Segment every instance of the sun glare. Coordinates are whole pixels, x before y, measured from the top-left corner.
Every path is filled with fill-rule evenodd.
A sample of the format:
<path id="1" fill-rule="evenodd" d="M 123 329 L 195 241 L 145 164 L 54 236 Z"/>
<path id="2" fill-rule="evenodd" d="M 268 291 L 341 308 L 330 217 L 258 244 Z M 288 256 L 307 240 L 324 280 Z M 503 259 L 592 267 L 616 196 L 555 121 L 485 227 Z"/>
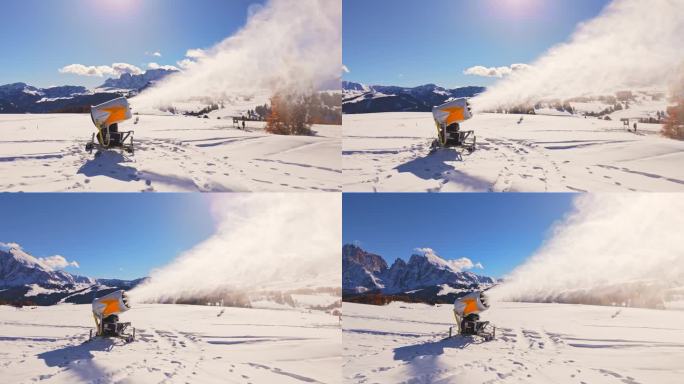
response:
<path id="1" fill-rule="evenodd" d="M 139 6 L 140 0 L 97 0 L 93 2 L 93 7 L 101 9 L 108 12 L 115 12 L 118 14 L 125 13 L 129 13 Z"/>
<path id="2" fill-rule="evenodd" d="M 532 17 L 536 15 L 539 15 L 546 6 L 546 0 L 485 0 L 489 2 L 489 8 L 498 14 L 512 18 L 521 18 Z"/>

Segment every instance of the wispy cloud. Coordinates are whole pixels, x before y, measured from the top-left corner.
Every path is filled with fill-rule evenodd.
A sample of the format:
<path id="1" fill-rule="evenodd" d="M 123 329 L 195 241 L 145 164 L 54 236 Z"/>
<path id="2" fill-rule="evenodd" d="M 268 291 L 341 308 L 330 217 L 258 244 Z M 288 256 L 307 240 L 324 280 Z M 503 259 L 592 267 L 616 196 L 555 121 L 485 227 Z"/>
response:
<path id="1" fill-rule="evenodd" d="M 112 65 L 88 66 L 81 64 L 74 64 L 68 65 L 59 69 L 59 72 L 65 74 L 72 74 L 81 76 L 98 77 L 111 76 L 118 77 L 125 73 L 136 75 L 142 74 L 145 71 L 134 65 L 126 63 L 113 63 Z"/>
<path id="2" fill-rule="evenodd" d="M 69 261 L 64 257 L 60 255 L 56 255 L 43 258 L 38 258 L 39 261 L 48 266 L 52 269 L 63 269 L 67 267 L 73 267 L 78 268 L 81 266 L 75 261 Z"/>
<path id="3" fill-rule="evenodd" d="M 521 63 L 517 63 L 509 66 L 494 67 L 476 66 L 470 67 L 463 71 L 464 75 L 469 75 L 485 77 L 492 77 L 501 78 L 505 76 L 509 75 L 515 72 L 529 69 L 531 67 L 529 65 Z"/>
<path id="4" fill-rule="evenodd" d="M 148 68 L 153 70 L 158 69 L 171 70 L 175 71 L 179 71 L 180 70 L 178 67 L 171 65 L 161 65 L 157 63 L 153 62 L 151 62 L 147 64 Z"/>

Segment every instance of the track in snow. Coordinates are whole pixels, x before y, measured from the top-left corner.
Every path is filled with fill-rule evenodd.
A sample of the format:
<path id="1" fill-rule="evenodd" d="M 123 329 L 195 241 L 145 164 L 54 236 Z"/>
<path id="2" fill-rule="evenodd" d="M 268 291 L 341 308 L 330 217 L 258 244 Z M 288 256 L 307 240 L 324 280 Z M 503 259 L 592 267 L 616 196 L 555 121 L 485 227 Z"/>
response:
<path id="1" fill-rule="evenodd" d="M 344 361 L 343 370 L 345 383 L 391 382 L 396 383 L 614 383 L 677 383 L 684 371 L 680 363 L 684 355 L 684 312 L 574 305 L 514 303 L 495 303 L 493 308 L 482 317 L 497 324 L 497 338 L 486 343 L 480 337 L 462 337 L 446 338 L 452 318 L 451 306 L 439 305 L 434 307 L 420 304 L 393 303 L 385 307 L 344 303 Z"/>
<path id="2" fill-rule="evenodd" d="M 481 114 L 465 123 L 464 127 L 475 130 L 477 137 L 477 150 L 472 154 L 460 149 L 431 149 L 431 144 L 436 134 L 430 113 L 379 113 L 364 115 L 344 115 L 343 164 L 344 191 L 375 191 L 379 192 L 402 191 L 525 191 L 529 192 L 564 191 L 684 191 L 684 179 L 676 165 L 684 160 L 684 143 L 660 137 L 657 133 L 659 126 L 641 124 L 645 131 L 635 134 L 619 128 L 620 122 L 557 116 L 526 116 L 522 123 L 518 124 L 519 115 Z"/>

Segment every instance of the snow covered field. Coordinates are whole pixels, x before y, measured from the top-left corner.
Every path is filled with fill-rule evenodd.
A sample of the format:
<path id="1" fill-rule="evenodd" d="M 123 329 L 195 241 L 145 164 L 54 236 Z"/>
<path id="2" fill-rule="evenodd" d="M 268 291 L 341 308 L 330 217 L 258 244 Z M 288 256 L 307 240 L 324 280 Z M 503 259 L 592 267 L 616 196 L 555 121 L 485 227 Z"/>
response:
<path id="1" fill-rule="evenodd" d="M 684 191 L 684 175 L 680 166 L 684 163 L 684 142 L 668 139 L 659 135 L 660 124 L 639 124 L 637 134 L 625 130 L 619 118 L 627 116 L 625 111 L 616 111 L 612 121 L 570 116 L 525 115 L 522 122 L 518 125 L 521 115 L 491 114 L 478 114 L 463 124 L 463 129 L 474 130 L 477 137 L 477 149 L 472 155 L 463 150 L 443 149 L 431 153 L 430 144 L 437 135 L 431 113 L 380 113 L 343 116 L 344 135 L 343 142 L 343 191 L 407 192 L 414 191 L 513 191 L 525 192 L 566 191 L 614 192 L 627 191 Z M 629 111 L 644 115 L 643 111 L 635 109 Z"/>
<path id="2" fill-rule="evenodd" d="M 344 381 L 348 383 L 623 383 L 680 383 L 684 372 L 684 311 L 672 311 L 578 305 L 517 303 L 494 303 L 491 310 L 482 314 L 482 319 L 492 321 L 497 327 L 497 338 L 490 342 L 481 342 L 478 338 L 460 337 L 443 340 L 453 322 L 452 305 L 431 306 L 395 302 L 385 307 L 343 303 L 343 369 Z"/>
<path id="3" fill-rule="evenodd" d="M 121 316 L 121 321 L 130 321 L 136 328 L 136 341 L 129 344 L 100 339 L 85 343 L 93 323 L 89 305 L 64 305 L 18 309 L 0 305 L 0 367 L 2 382 L 13 383 L 43 382 L 48 383 L 187 383 L 339 383 L 341 379 L 340 365 L 341 334 L 338 317 L 316 311 L 227 308 L 198 306 L 145 304 L 137 306 Z"/>
<path id="4" fill-rule="evenodd" d="M 0 191 L 12 192 L 21 191 L 104 191 L 108 192 L 137 191 L 337 191 L 341 189 L 340 149 L 341 126 L 314 125 L 317 136 L 279 136 L 266 133 L 261 122 L 247 122 L 247 132 L 233 128 L 232 119 L 201 119 L 196 117 L 140 115 L 137 125 L 131 120 L 120 125 L 120 130 L 135 130 L 135 152 L 133 156 L 115 151 L 108 151 L 97 157 L 83 150 L 95 129 L 88 114 L 25 115 L 0 115 Z"/>

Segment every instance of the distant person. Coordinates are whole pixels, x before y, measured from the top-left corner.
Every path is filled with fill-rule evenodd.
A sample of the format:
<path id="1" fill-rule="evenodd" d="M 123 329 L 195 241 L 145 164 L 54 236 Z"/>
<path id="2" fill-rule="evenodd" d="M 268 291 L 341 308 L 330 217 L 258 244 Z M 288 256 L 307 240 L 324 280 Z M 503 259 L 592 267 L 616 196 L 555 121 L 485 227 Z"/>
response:
<path id="1" fill-rule="evenodd" d="M 637 130 L 637 125 L 636 121 L 633 125 L 634 131 L 636 134 Z"/>
<path id="2" fill-rule="evenodd" d="M 244 114 L 242 117 L 242 129 L 245 130 L 246 128 L 246 120 Z"/>

